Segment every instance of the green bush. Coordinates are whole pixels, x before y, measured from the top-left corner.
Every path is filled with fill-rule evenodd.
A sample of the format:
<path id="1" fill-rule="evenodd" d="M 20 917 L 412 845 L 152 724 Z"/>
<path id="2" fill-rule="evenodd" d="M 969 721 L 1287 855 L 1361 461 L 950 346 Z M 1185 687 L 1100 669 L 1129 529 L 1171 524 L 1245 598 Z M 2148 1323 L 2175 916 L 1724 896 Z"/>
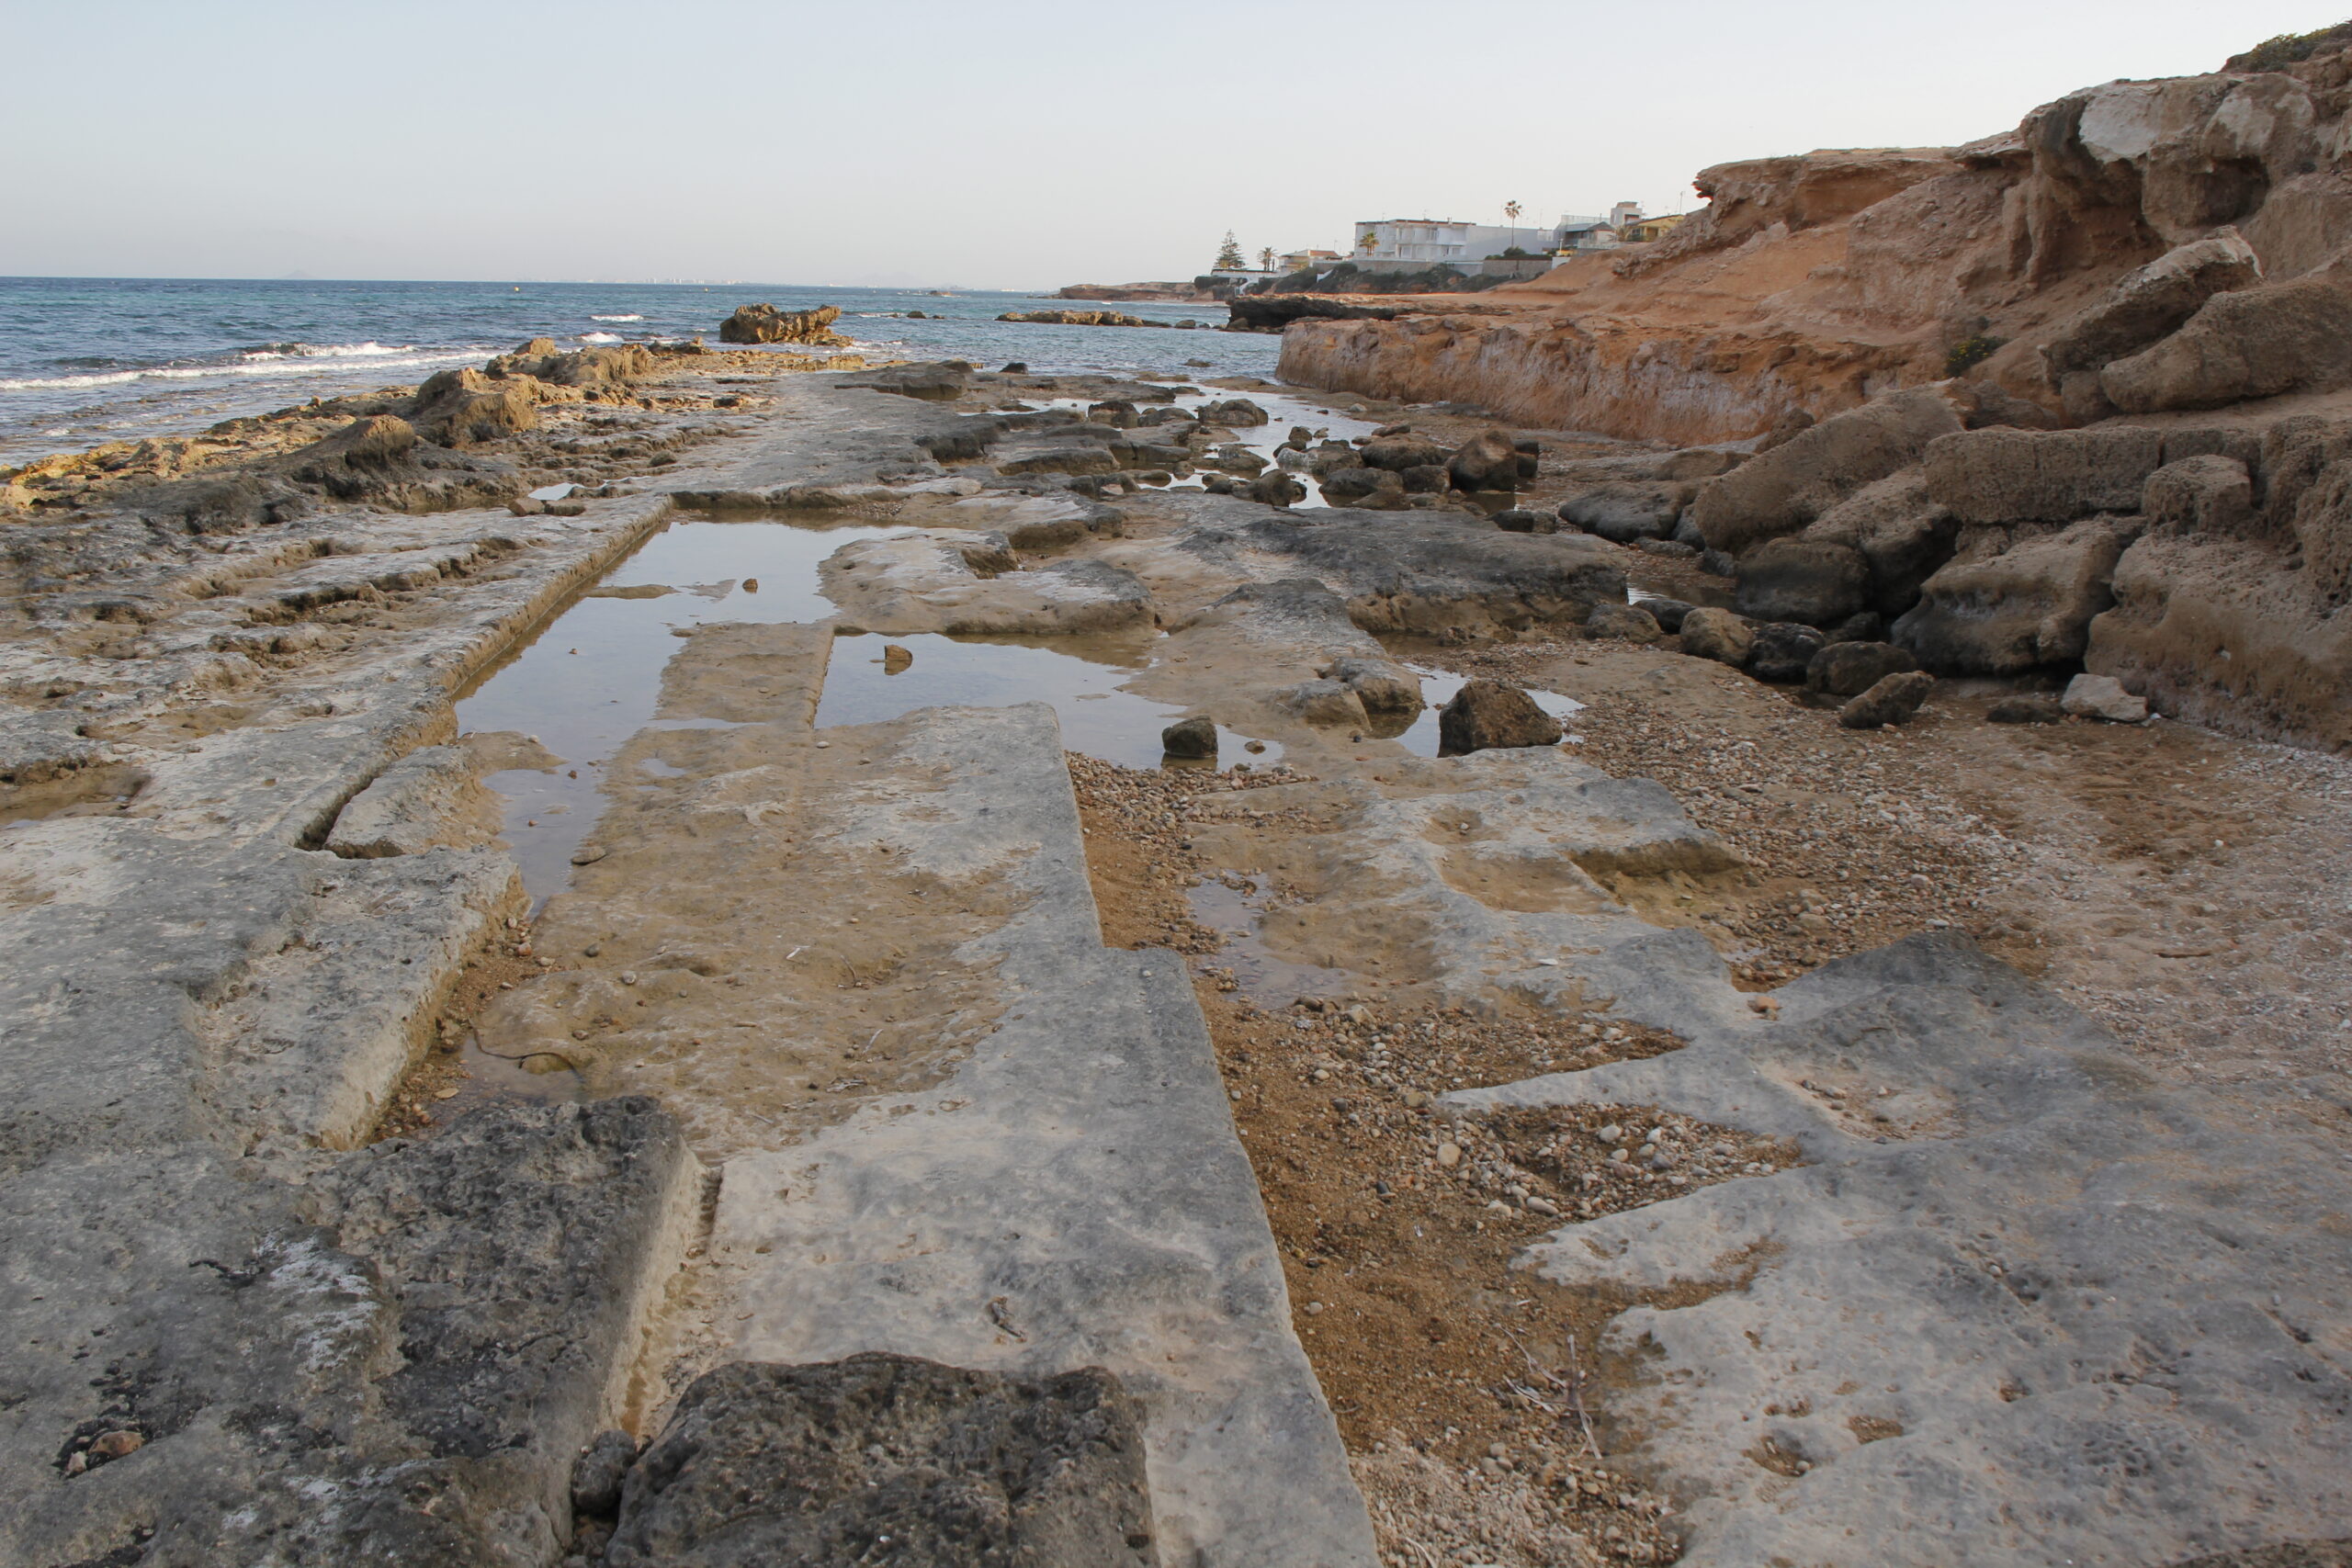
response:
<path id="1" fill-rule="evenodd" d="M 1945 363 L 1945 375 L 1949 378 L 1961 376 L 1987 359 L 2008 340 L 1978 333 L 1953 344 L 1948 352 Z"/>
<path id="2" fill-rule="evenodd" d="M 2325 47 L 2352 42 L 2352 23 L 2346 23 L 2304 34 L 2281 34 L 2269 39 L 2244 54 L 2233 57 L 2224 64 L 2226 70 L 2253 73 L 2273 71 L 2307 60 Z"/>

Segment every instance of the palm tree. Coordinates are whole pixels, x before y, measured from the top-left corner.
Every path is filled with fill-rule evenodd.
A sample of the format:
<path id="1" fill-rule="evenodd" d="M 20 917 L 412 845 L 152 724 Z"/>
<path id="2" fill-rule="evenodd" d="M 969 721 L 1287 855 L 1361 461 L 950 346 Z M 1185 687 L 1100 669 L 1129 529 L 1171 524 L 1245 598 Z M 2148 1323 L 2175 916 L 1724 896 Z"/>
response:
<path id="1" fill-rule="evenodd" d="M 1516 221 L 1523 209 L 1521 203 L 1515 199 L 1506 201 L 1502 209 L 1510 226 L 1511 236 L 1510 248 L 1517 248 L 1516 231 Z"/>
<path id="2" fill-rule="evenodd" d="M 1275 254 L 1270 246 L 1261 248 L 1258 257 L 1261 270 L 1270 272 L 1273 270 L 1275 260 Z"/>

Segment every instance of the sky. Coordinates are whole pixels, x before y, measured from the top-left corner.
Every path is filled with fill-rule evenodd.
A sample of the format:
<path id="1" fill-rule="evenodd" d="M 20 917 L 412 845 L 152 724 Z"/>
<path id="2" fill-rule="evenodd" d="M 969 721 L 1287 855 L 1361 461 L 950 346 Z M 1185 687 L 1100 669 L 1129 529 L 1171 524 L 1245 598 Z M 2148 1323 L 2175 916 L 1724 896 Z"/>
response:
<path id="1" fill-rule="evenodd" d="M 2098 81 L 2205 72 L 2263 39 L 2345 20 L 2352 1 L 1977 0 L 1961 8 L 1860 0 L 1657 0 L 1234 1 L 1208 6 L 1054 0 L 877 0 L 822 5 L 729 0 L 411 0 L 374 6 L 260 0 L 0 0 L 9 84 L 0 97 L 0 275 L 460 279 L 660 279 L 1028 288 L 1187 276 L 1208 266 L 1227 230 L 1247 249 L 1346 248 L 1356 220 L 1426 216 L 1498 223 L 1514 198 L 1535 222 L 1634 198 L 1657 212 L 1696 204 L 1689 178 L 1708 164 L 1826 147 L 1949 145 L 2010 128 L 2034 105 Z"/>

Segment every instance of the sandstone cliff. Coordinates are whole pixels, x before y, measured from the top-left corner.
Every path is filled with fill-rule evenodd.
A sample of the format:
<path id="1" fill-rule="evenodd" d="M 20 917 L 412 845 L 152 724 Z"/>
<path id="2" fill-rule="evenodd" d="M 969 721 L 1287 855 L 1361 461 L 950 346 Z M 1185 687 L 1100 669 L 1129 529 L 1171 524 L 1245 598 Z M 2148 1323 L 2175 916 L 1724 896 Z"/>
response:
<path id="1" fill-rule="evenodd" d="M 1878 392 L 1967 370 L 2075 423 L 2120 411 L 2206 406 L 2352 378 L 2352 299 L 2338 253 L 2352 237 L 2352 185 L 2342 155 L 2352 63 L 2339 39 L 2321 36 L 2304 59 L 2244 55 L 2212 75 L 2088 87 L 2031 111 L 2016 130 L 1955 149 L 1830 152 L 1721 164 L 1696 178 L 1708 205 L 1658 244 L 1578 258 L 1537 279 L 1483 296 L 1515 311 L 1464 319 L 1439 299 L 1397 322 L 1306 321 L 1286 332 L 1282 373 L 1294 381 L 1385 395 L 1478 400 L 1526 422 L 1687 443 L 1757 435 L 1792 410 L 1821 416 L 1858 405 Z M 2110 287 L 2153 263 L 2165 304 L 2077 331 Z M 2251 264 L 2243 271 L 2165 264 L 2169 253 L 2225 234 Z M 2221 291 L 2245 292 L 2147 361 L 2138 360 Z M 2245 369 L 2247 353 L 2271 359 L 2266 375 Z"/>
<path id="2" fill-rule="evenodd" d="M 2115 676 L 2162 713 L 2337 750 L 2352 742 L 2352 25 L 2266 45 L 2210 75 L 2089 87 L 2033 110 L 2015 131 L 1955 149 L 1824 152 L 1720 165 L 1698 176 L 1710 205 L 1655 246 L 1577 259 L 1527 285 L 1489 294 L 1478 317 L 1428 300 L 1390 319 L 1302 319 L 1285 328 L 1283 373 L 1293 380 L 1419 400 L 1471 400 L 1531 423 L 1690 446 L 1713 441 L 1754 449 L 1738 466 L 1634 518 L 1616 473 L 1571 489 L 1559 518 L 1616 540 L 1707 552 L 1708 569 L 1736 579 L 1736 608 L 1755 623 L 1800 623 L 1832 639 L 1884 637 L 1938 674 L 2041 678 L 2081 671 Z"/>

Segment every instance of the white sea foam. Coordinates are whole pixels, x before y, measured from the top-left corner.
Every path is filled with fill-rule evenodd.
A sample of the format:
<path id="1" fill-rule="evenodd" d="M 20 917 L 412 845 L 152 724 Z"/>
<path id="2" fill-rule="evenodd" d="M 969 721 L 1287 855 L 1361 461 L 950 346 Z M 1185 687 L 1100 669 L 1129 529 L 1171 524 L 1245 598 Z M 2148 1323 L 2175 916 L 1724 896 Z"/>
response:
<path id="1" fill-rule="evenodd" d="M 211 366 L 164 367 L 55 378 L 0 378 L 0 392 L 83 389 L 127 385 L 145 381 L 187 381 L 220 378 L 287 378 L 334 374 L 346 369 L 339 361 L 354 357 L 367 357 L 382 369 L 416 368 L 479 359 L 494 349 L 489 344 L 458 350 L 415 352 L 408 348 L 389 348 L 373 345 L 345 345 L 295 355 L 273 349 L 245 355 L 239 363 Z"/>
<path id="2" fill-rule="evenodd" d="M 624 340 L 617 334 L 601 332 L 594 332 L 589 333 L 580 335 L 578 340 L 583 343 L 599 344 L 618 343 Z"/>
<path id="3" fill-rule="evenodd" d="M 602 322 L 621 322 L 639 321 L 644 319 L 642 314 L 592 315 L 590 320 Z"/>

